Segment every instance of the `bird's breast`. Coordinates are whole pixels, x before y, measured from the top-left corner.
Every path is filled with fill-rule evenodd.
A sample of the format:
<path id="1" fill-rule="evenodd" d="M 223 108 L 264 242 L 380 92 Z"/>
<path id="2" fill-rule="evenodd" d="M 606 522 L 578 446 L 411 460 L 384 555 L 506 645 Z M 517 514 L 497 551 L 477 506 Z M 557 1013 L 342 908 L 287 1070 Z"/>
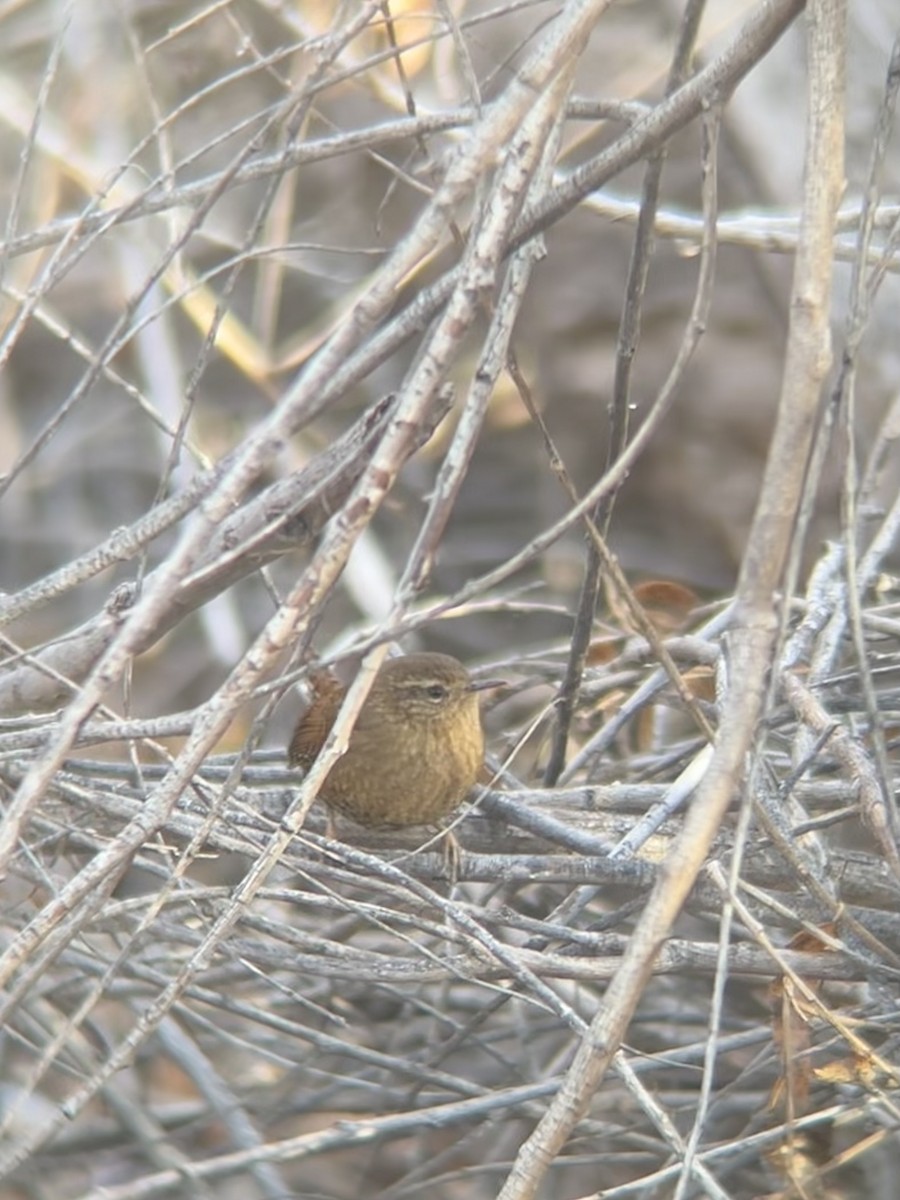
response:
<path id="1" fill-rule="evenodd" d="M 391 737 L 380 736 L 378 729 L 366 728 L 354 731 L 346 755 L 335 764 L 320 794 L 327 803 L 362 824 L 403 826 L 436 823 L 456 809 L 475 783 L 484 760 L 484 743 L 477 706 L 472 714 L 454 714 L 457 720 L 410 722 L 401 730 L 391 729 Z"/>

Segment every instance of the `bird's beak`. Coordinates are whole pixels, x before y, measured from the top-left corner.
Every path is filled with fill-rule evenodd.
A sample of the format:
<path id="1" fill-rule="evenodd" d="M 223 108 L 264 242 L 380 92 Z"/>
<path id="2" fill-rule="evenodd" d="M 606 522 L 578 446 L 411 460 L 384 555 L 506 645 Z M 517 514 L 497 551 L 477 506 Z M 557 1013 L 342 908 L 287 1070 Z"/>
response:
<path id="1" fill-rule="evenodd" d="M 470 682 L 468 690 L 473 692 L 487 690 L 501 687 L 508 686 L 509 681 L 505 679 L 490 679 L 486 680 L 474 680 Z"/>

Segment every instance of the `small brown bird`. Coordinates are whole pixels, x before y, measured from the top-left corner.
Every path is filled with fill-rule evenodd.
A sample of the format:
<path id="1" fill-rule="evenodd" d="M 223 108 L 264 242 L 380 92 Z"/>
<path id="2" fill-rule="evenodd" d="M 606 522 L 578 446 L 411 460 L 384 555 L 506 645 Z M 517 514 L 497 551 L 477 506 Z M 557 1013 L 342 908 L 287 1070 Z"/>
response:
<path id="1" fill-rule="evenodd" d="M 319 795 L 328 806 L 362 824 L 372 826 L 405 826 L 437 823 L 456 809 L 475 783 L 484 761 L 484 742 L 477 691 L 500 685 L 496 680 L 474 682 L 461 662 L 453 657 L 437 653 L 419 653 L 386 660 L 379 671 L 357 717 L 345 754 L 332 766 Z M 333 676 L 322 673 L 314 679 L 314 699 L 293 733 L 288 752 L 289 763 L 308 769 L 329 734 L 346 690 Z"/>

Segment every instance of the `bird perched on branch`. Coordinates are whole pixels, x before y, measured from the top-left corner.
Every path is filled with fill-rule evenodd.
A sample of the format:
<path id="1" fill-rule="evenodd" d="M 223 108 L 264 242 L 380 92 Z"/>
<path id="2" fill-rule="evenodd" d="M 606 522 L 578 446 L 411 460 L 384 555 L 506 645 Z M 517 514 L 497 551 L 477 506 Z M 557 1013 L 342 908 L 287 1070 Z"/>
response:
<path id="1" fill-rule="evenodd" d="M 385 660 L 359 712 L 346 752 L 332 767 L 319 794 L 328 807 L 366 826 L 407 826 L 437 823 L 454 811 L 474 785 L 484 762 L 484 741 L 477 692 L 502 684 L 498 680 L 475 681 L 457 658 L 440 653 L 419 653 Z M 293 732 L 288 751 L 289 762 L 307 770 L 324 744 L 347 690 L 333 675 L 322 672 L 313 678 L 313 700 Z"/>

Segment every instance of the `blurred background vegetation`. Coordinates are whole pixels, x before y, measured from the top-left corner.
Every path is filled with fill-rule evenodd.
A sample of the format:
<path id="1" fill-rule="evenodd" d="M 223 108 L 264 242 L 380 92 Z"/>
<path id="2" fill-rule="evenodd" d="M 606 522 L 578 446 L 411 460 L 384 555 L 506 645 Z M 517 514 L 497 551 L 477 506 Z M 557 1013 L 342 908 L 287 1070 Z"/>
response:
<path id="1" fill-rule="evenodd" d="M 2 634 L 6 804 L 116 631 L 147 577 L 170 561 L 184 525 L 176 522 L 103 569 L 83 570 L 39 596 L 31 591 L 249 444 L 357 310 L 426 214 L 451 162 L 465 161 L 472 132 L 575 7 L 557 0 L 353 0 L 0 0 L 0 186 L 4 211 L 0 380 L 0 591 L 24 599 Z M 140 1013 L 174 977 L 185 953 L 177 926 L 204 928 L 256 854 L 255 834 L 207 847 L 191 823 L 159 829 L 160 846 L 122 861 L 119 890 L 12 980 L 0 1063 L 7 1197 L 130 1195 L 494 1196 L 541 1104 L 539 1093 L 505 1116 L 417 1131 L 416 1109 L 555 1078 L 568 1062 L 571 1033 L 559 1011 L 479 974 L 472 942 L 462 941 L 447 977 L 402 979 L 409 904 L 393 878 L 356 890 L 357 863 L 330 868 L 297 852 L 247 926 L 197 969 L 163 1025 L 139 1037 Z M 421 448 L 396 457 L 397 479 L 353 543 L 346 570 L 310 612 L 302 659 L 338 653 L 369 633 L 455 654 L 512 682 L 485 717 L 495 753 L 525 744 L 513 767 L 523 788 L 539 786 L 585 573 L 586 537 L 574 521 L 494 585 L 493 573 L 572 509 L 544 441 L 549 434 L 579 495 L 608 468 L 611 403 L 648 153 L 550 223 L 527 287 L 513 305 L 512 349 L 530 395 L 503 369 L 493 381 L 444 523 L 432 529 L 421 589 L 402 586 L 444 465 L 458 451 L 506 267 L 497 270 L 442 369 L 454 406 Z M 719 613 L 733 590 L 755 506 L 781 386 L 804 151 L 806 50 L 801 16 L 725 98 L 718 133 L 718 237 L 708 320 L 665 419 L 625 480 L 608 515 L 608 540 L 631 583 L 663 582 L 659 631 L 676 635 Z M 560 103 L 546 189 L 618 144 L 665 95 L 674 52 L 690 12 L 703 10 L 690 71 L 715 61 L 763 6 L 748 0 L 634 0 L 601 8 Z M 310 538 L 297 537 L 155 634 L 103 693 L 106 720 L 177 720 L 156 730 L 173 753 L 308 567 L 329 512 L 317 510 Z M 110 808 L 146 796 L 165 757 L 159 747 L 109 736 L 82 756 L 83 797 L 64 769 L 46 793 L 6 880 L 4 945 L 10 945 L 138 811 Z M 863 462 L 900 388 L 894 224 L 900 165 L 893 133 L 878 178 L 885 277 L 866 317 L 852 410 L 828 450 L 799 558 L 801 583 L 829 540 L 843 545 L 857 516 L 866 531 L 896 497 L 898 475 L 888 426 L 863 513 L 848 515 L 848 462 Z M 702 123 L 694 119 L 652 148 L 665 156 L 627 405 L 632 433 L 649 413 L 686 336 L 701 257 Z M 837 352 L 858 250 L 857 233 L 897 18 L 891 0 L 859 0 L 848 13 L 846 180 L 833 307 Z M 545 1195 L 674 1195 L 672 1178 L 640 1190 L 679 1153 L 618 1083 L 589 1119 Z M 436 307 L 283 439 L 233 507 L 309 465 L 387 394 L 405 394 L 442 310 Z M 722 1090 L 707 1144 L 736 1144 L 758 1131 L 781 1063 L 764 984 L 731 984 Z M 696 1097 L 711 983 L 707 968 L 658 980 L 634 1036 L 658 1072 L 652 1083 L 685 1133 Z M 569 745 L 569 762 L 656 666 L 620 608 L 601 594 Z M 636 708 L 638 722 L 566 782 L 654 784 L 672 779 L 696 747 L 693 728 L 674 705 Z M 409 268 L 359 344 L 370 347 L 460 261 L 481 225 L 505 146 L 473 171 L 441 234 Z M 277 693 L 251 680 L 215 748 L 235 753 L 252 737 L 274 775 L 244 776 L 265 802 L 286 783 L 279 754 L 299 702 L 286 675 Z M 893 1196 L 880 1139 L 850 1182 L 791 1192 L 796 1171 L 752 1148 L 722 1167 L 720 1195 Z M 466 900 L 498 937 L 543 937 L 579 880 L 490 887 L 474 868 Z M 643 884 L 635 878 L 565 920 L 626 935 Z M 365 1150 L 339 1139 L 341 1122 L 393 1113 L 410 1121 Z M 865 1092 L 853 1093 L 850 1144 L 897 1122 L 893 1106 L 867 1113 Z M 616 793 L 627 821 L 613 833 L 558 797 L 552 812 L 615 841 L 641 804 Z M 488 828 L 468 848 L 510 856 L 549 848 Z M 325 1141 L 276 1166 L 260 1153 L 266 1143 L 325 1132 Z M 5 681 L 49 669 L 68 677 L 32 704 Z M 555 982 L 566 1005 L 588 1017 L 603 982 Z M 97 1071 L 110 1047 L 135 1036 L 129 1067 L 101 1084 Z M 708 896 L 679 932 L 714 937 L 715 902 Z M 246 1154 L 214 1182 L 191 1175 L 191 1161 Z M 62 1132 L 55 1123 L 63 1100 L 91 1077 L 96 1084 Z M 442 913 L 412 938 L 443 962 Z M 175 915 L 137 912 L 165 883 Z M 131 765 L 129 775 L 99 783 L 100 758 Z M 304 664 L 285 651 L 270 664 L 268 681 Z M 516 908 L 521 926 L 498 933 L 499 906 Z M 711 651 L 696 695 L 712 705 Z M 893 588 L 891 554 L 880 563 L 881 599 Z M 840 1150 L 809 1151 L 812 1174 Z M 289 1023 L 255 1026 L 254 1006 Z M 860 826 L 845 843 L 876 853 Z M 278 941 L 298 922 L 309 945 Z M 449 613 L 440 604 L 484 576 Z M 90 788 L 110 789 L 100 818 Z M 683 1195 L 711 1194 L 690 1174 Z M 778 769 L 791 770 L 785 732 Z M 169 853 L 197 837 L 186 860 Z M 317 972 L 313 942 L 329 947 Z"/>

